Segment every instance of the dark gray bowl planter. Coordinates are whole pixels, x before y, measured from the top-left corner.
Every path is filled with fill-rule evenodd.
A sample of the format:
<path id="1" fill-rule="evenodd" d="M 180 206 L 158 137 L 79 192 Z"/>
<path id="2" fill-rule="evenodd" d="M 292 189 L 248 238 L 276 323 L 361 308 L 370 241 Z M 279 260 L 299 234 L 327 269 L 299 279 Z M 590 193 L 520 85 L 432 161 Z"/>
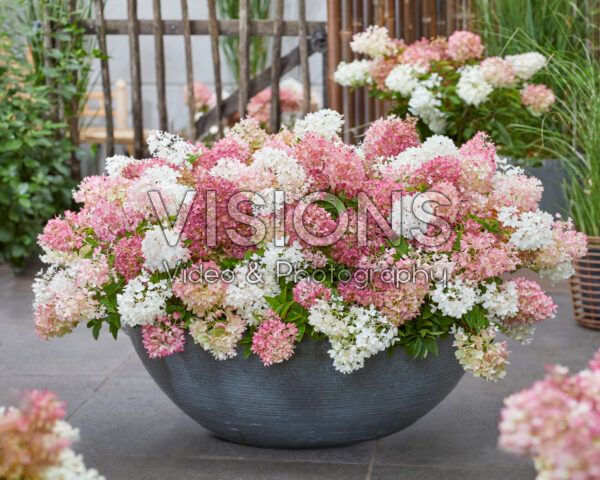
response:
<path id="1" fill-rule="evenodd" d="M 263 447 L 286 448 L 305 448 L 341 445 L 383 437 L 406 428 L 435 407 L 456 386 L 463 374 L 463 370 L 456 360 L 450 337 L 439 343 L 439 356 L 430 355 L 424 361 L 408 358 L 399 348 L 391 358 L 384 352 L 367 360 L 364 368 L 351 374 L 335 372 L 327 352 L 330 342 L 306 339 L 296 346 L 296 353 L 289 361 L 266 368 L 255 355 L 244 360 L 241 347 L 236 358 L 219 362 L 188 338 L 185 351 L 160 359 L 149 359 L 141 342 L 141 328 L 129 332 L 134 346 L 145 367 L 158 385 L 185 413 L 219 437 L 236 442 Z"/>

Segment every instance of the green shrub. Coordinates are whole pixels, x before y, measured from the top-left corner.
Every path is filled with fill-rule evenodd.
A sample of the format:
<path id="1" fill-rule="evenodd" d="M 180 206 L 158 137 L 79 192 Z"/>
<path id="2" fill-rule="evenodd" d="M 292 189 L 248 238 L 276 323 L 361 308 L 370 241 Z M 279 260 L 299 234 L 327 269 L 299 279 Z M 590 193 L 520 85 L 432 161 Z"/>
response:
<path id="1" fill-rule="evenodd" d="M 71 206 L 71 190 L 78 179 L 79 159 L 83 151 L 74 146 L 69 136 L 68 119 L 77 116 L 83 104 L 87 90 L 91 61 L 96 54 L 77 23 L 78 19 L 91 13 L 89 9 L 82 9 L 82 3 L 92 4 L 89 0 L 78 3 L 79 9 L 72 18 L 68 14 L 66 0 L 33 0 L 24 4 L 3 4 L 0 12 L 0 262 L 10 262 L 15 267 L 21 267 L 36 250 L 36 237 L 47 220 Z M 52 48 L 45 48 L 41 28 L 45 13 L 52 24 Z M 32 65 L 26 61 L 25 55 L 29 48 L 33 60 Z"/>

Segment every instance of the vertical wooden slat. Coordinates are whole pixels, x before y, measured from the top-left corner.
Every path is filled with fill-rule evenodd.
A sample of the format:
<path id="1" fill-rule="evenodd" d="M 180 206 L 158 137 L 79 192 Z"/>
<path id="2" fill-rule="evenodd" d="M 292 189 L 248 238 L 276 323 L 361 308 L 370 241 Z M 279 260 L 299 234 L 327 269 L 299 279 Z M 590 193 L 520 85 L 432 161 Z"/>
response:
<path id="1" fill-rule="evenodd" d="M 281 41 L 283 29 L 284 0 L 275 0 L 273 40 L 272 48 L 271 89 L 270 116 L 270 130 L 273 134 L 279 131 L 281 120 L 281 109 L 279 93 L 279 85 L 281 74 Z"/>
<path id="2" fill-rule="evenodd" d="M 446 36 L 450 36 L 454 30 L 455 20 L 455 0 L 451 0 L 447 2 L 446 19 L 446 33 L 445 31 Z"/>
<path id="3" fill-rule="evenodd" d="M 69 103 L 69 113 L 68 117 L 69 133 L 72 145 L 75 147 L 79 147 L 79 130 L 78 126 L 79 98 L 74 96 Z M 75 151 L 71 152 L 70 165 L 71 175 L 73 179 L 78 180 L 81 178 L 81 167 Z M 69 0 L 68 3 L 69 17 L 69 21 L 72 26 L 76 21 L 76 0 Z M 73 81 L 76 86 L 78 79 L 77 72 L 73 72 Z"/>
<path id="4" fill-rule="evenodd" d="M 364 0 L 363 7 L 364 12 L 363 31 L 370 25 L 375 23 L 374 15 L 374 11 L 373 4 L 371 0 Z M 368 97 L 367 104 L 367 123 L 373 122 L 376 118 L 376 102 L 374 97 Z M 365 96 L 368 91 L 368 87 L 365 87 Z"/>
<path id="5" fill-rule="evenodd" d="M 164 131 L 168 130 L 168 120 L 166 102 L 166 89 L 165 72 L 164 49 L 164 38 L 163 40 L 164 29 L 162 21 L 161 4 L 161 0 L 153 0 L 154 30 L 155 60 L 157 87 L 158 108 L 160 129 Z"/>
<path id="6" fill-rule="evenodd" d="M 217 128 L 218 126 L 217 138 L 222 138 L 223 134 L 222 107 L 221 109 L 222 99 L 221 68 L 220 63 L 219 36 L 219 27 L 216 15 L 216 0 L 208 0 L 209 22 L 209 26 L 211 41 L 211 45 L 213 64 L 213 68 L 215 88 L 217 109 Z"/>
<path id="7" fill-rule="evenodd" d="M 430 22 L 430 34 L 433 38 L 437 36 L 437 19 L 436 4 L 436 0 L 429 0 L 429 15 L 431 19 Z"/>
<path id="8" fill-rule="evenodd" d="M 187 0 L 181 0 L 181 5 L 183 25 L 184 35 L 184 41 L 186 65 L 187 100 L 188 104 L 188 109 L 190 130 L 190 134 L 194 136 L 194 141 L 198 136 L 195 124 L 195 105 L 193 87 L 194 80 L 192 56 L 191 41 L 191 33 L 188 8 Z"/>
<path id="9" fill-rule="evenodd" d="M 404 28 L 403 37 L 407 45 L 411 41 L 413 36 L 412 29 L 411 6 L 411 0 L 404 0 L 403 5 L 403 20 Z"/>
<path id="10" fill-rule="evenodd" d="M 249 32 L 250 10 L 250 0 L 239 0 L 239 87 L 238 108 L 241 119 L 246 115 L 249 98 L 249 94 L 248 90 L 250 78 L 249 57 L 249 47 L 250 39 Z"/>
<path id="11" fill-rule="evenodd" d="M 352 36 L 352 31 L 353 7 L 352 0 L 343 0 L 343 27 L 341 35 L 343 45 L 342 58 L 346 63 L 352 61 L 353 54 L 349 46 Z M 345 142 L 351 142 L 355 139 L 352 130 L 356 125 L 355 120 L 355 107 L 354 96 L 350 91 L 349 87 L 343 87 L 343 105 L 345 117 Z"/>
<path id="12" fill-rule="evenodd" d="M 341 45 L 340 41 L 341 19 L 341 0 L 328 0 L 327 7 L 327 34 L 328 75 L 329 97 L 330 108 L 338 111 L 343 112 L 342 97 L 342 87 L 333 80 L 334 73 L 341 58 Z"/>
<path id="13" fill-rule="evenodd" d="M 310 109 L 310 79 L 308 47 L 308 39 L 306 19 L 306 9 L 305 0 L 298 0 L 298 4 L 299 8 L 298 12 L 299 30 L 299 44 L 300 64 L 301 70 L 303 91 L 302 110 L 303 115 L 306 115 Z"/>
<path id="14" fill-rule="evenodd" d="M 420 19 L 422 27 L 422 35 L 427 38 L 431 38 L 433 36 L 432 31 L 432 27 L 431 4 L 430 0 L 425 0 L 421 2 L 421 17 Z"/>
<path id="15" fill-rule="evenodd" d="M 364 88 L 358 88 L 353 92 L 355 105 L 355 120 L 356 126 L 360 127 L 360 133 L 362 133 L 363 128 L 368 122 L 366 118 L 366 105 L 365 107 L 366 99 L 366 89 Z M 363 29 L 363 10 L 361 0 L 353 0 L 353 11 L 354 11 L 352 28 L 353 34 L 360 33 Z M 355 59 L 356 55 L 354 55 Z"/>
<path id="16" fill-rule="evenodd" d="M 394 0 L 385 0 L 385 20 L 384 24 L 387 28 L 391 36 L 393 36 L 395 32 L 395 19 L 394 4 Z"/>
<path id="17" fill-rule="evenodd" d="M 128 21 L 130 52 L 130 61 L 132 98 L 132 110 L 134 137 L 134 156 L 139 159 L 143 154 L 143 131 L 142 108 L 141 73 L 140 57 L 139 38 L 139 24 L 137 14 L 137 0 L 128 0 Z"/>
<path id="18" fill-rule="evenodd" d="M 102 56 L 100 60 L 101 64 L 102 85 L 103 89 L 106 127 L 106 153 L 109 157 L 114 155 L 114 131 L 111 94 L 111 86 L 107 47 L 106 40 L 106 29 L 103 6 L 103 0 L 94 0 L 96 31 L 98 39 L 98 45 Z"/>

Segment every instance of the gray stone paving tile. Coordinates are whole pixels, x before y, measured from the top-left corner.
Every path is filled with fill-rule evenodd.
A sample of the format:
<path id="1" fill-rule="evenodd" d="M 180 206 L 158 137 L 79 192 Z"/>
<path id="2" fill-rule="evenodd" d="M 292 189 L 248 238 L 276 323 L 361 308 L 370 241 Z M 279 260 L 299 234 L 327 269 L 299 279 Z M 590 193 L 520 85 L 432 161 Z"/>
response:
<path id="1" fill-rule="evenodd" d="M 176 458 L 160 459 L 120 456 L 96 457 L 87 462 L 87 465 L 105 469 L 102 472 L 108 480 L 129 480 L 133 479 L 154 480 L 323 480 L 365 480 L 367 473 L 368 465 L 332 464 L 301 462 L 284 462 L 252 461 L 233 459 L 182 459 Z"/>
<path id="2" fill-rule="evenodd" d="M 83 406 L 71 419 L 72 423 L 87 434 L 82 435 L 81 447 L 92 454 L 113 455 L 123 454 L 153 457 L 228 458 L 261 460 L 310 461 L 329 463 L 369 463 L 374 454 L 375 442 L 367 442 L 341 448 L 296 450 L 266 449 L 247 446 L 225 441 L 214 436 L 183 413 L 167 398 L 151 379 L 128 378 L 115 376 L 106 382 L 94 397 Z"/>
<path id="3" fill-rule="evenodd" d="M 105 377 L 97 376 L 77 376 L 65 377 L 59 376 L 37 375 L 17 376 L 19 375 L 0 375 L 0 405 L 4 405 L 12 402 L 19 391 L 35 389 L 40 390 L 49 390 L 55 392 L 59 399 L 67 403 L 65 410 L 68 416 L 76 410 L 79 406 L 93 395 L 95 390 L 103 381 Z"/>
<path id="4" fill-rule="evenodd" d="M 402 467 L 394 466 L 387 466 L 375 465 L 368 480 L 484 480 L 535 480 L 535 471 L 511 470 L 492 470 L 488 469 L 484 470 L 442 468 L 432 468 L 417 466 L 406 466 Z"/>

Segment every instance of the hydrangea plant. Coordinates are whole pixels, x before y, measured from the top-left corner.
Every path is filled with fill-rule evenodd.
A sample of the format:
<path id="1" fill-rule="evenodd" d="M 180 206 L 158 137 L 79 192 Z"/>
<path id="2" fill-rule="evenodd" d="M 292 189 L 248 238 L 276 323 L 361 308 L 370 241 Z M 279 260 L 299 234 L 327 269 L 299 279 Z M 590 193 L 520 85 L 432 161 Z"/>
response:
<path id="1" fill-rule="evenodd" d="M 290 359 L 299 341 L 328 341 L 334 367 L 345 374 L 358 370 L 371 356 L 398 348 L 419 359 L 438 352 L 437 341 L 453 334 L 457 358 L 466 370 L 491 381 L 503 377 L 507 362 L 507 344 L 495 340 L 498 331 L 526 343 L 537 323 L 554 315 L 556 306 L 535 281 L 506 276 L 525 267 L 555 279 L 567 278 L 572 272 L 571 261 L 585 254 L 587 238 L 566 221 L 538 210 L 543 185 L 500 159 L 490 138 L 482 131 L 460 147 L 439 134 L 420 143 L 414 119 L 391 116 L 374 122 L 360 146 L 346 145 L 339 136 L 344 119 L 336 111 L 324 110 L 307 115 L 290 129 L 269 136 L 254 119 L 244 119 L 210 149 L 166 133 L 153 132 L 147 141 L 153 157 L 140 160 L 119 156 L 107 159 L 107 175 L 87 177 L 73 194 L 81 209 L 50 221 L 38 239 L 49 267 L 35 282 L 35 329 L 43 339 L 68 334 L 81 322 L 91 328 L 96 338 L 105 323 L 116 338 L 120 328 L 139 329 L 150 358 L 174 355 L 186 348 L 203 348 L 222 361 L 244 352 L 245 356 L 257 355 L 266 366 Z"/>
<path id="2" fill-rule="evenodd" d="M 536 75 L 546 66 L 546 57 L 536 52 L 498 57 L 483 58 L 485 47 L 479 35 L 466 31 L 456 31 L 449 38 L 439 37 L 432 40 L 423 38 L 408 45 L 402 40 L 392 39 L 385 27 L 371 26 L 364 32 L 354 35 L 350 47 L 355 53 L 367 58 L 348 63 L 340 62 L 333 78 L 341 85 L 351 87 L 367 86 L 376 98 L 392 101 L 391 112 L 404 116 L 407 112 L 418 118 L 417 128 L 423 138 L 436 134 L 446 134 L 460 145 L 468 140 L 479 130 L 487 131 L 503 154 L 519 158 L 529 158 L 539 154 L 539 140 L 534 133 L 515 132 L 512 125 L 540 126 L 543 115 L 549 112 L 555 100 L 553 91 L 542 84 L 535 84 Z"/>

